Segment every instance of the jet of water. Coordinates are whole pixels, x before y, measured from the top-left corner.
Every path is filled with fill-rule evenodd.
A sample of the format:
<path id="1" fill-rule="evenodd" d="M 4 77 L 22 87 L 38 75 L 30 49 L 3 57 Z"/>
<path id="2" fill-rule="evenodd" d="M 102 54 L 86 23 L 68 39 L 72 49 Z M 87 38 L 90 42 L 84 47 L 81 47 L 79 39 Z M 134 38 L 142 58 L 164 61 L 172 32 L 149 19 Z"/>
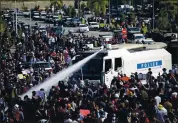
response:
<path id="1" fill-rule="evenodd" d="M 95 53 L 89 56 L 73 65 L 59 72 L 52 77 L 48 79 L 42 83 L 32 88 L 27 92 L 19 96 L 22 98 L 24 98 L 24 96 L 28 95 L 28 97 L 31 97 L 32 96 L 32 92 L 34 91 L 38 91 L 43 88 L 46 91 L 50 90 L 50 89 L 53 85 L 57 85 L 59 81 L 63 80 L 69 76 L 73 73 L 77 71 L 83 66 L 90 60 L 98 54 L 101 50 L 100 50 Z"/>

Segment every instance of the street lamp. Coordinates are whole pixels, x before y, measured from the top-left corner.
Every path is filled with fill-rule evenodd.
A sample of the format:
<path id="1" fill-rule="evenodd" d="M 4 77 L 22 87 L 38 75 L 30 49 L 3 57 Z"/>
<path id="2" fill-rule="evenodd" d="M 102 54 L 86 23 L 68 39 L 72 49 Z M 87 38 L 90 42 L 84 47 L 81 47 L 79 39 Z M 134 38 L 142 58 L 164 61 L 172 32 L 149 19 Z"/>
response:
<path id="1" fill-rule="evenodd" d="M 17 34 L 17 9 L 16 4 L 16 0 L 15 1 L 15 10 L 16 22 L 16 36 Z"/>
<path id="2" fill-rule="evenodd" d="M 111 8 L 110 3 L 111 0 L 109 0 L 109 26 L 111 23 L 111 16 L 110 18 L 111 10 L 110 12 Z"/>
<path id="3" fill-rule="evenodd" d="M 30 36 L 32 32 L 31 27 L 31 8 L 30 11 Z"/>
<path id="4" fill-rule="evenodd" d="M 155 18 L 154 7 L 154 0 L 153 1 L 153 7 L 152 5 L 153 9 L 153 18 L 152 16 L 153 20 L 153 31 L 154 29 L 154 22 Z"/>

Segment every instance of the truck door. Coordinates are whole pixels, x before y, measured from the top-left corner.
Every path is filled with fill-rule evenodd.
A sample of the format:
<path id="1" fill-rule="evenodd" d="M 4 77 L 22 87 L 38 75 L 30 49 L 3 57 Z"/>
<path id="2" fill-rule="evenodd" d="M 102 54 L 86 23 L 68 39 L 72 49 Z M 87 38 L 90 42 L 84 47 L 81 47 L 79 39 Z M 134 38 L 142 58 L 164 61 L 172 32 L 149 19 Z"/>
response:
<path id="1" fill-rule="evenodd" d="M 104 81 L 108 88 L 110 88 L 110 85 L 113 78 L 112 72 L 113 68 L 112 70 L 113 65 L 112 64 L 112 60 L 110 59 L 106 59 L 104 62 L 104 73 L 105 73 L 104 77 Z"/>
<path id="2" fill-rule="evenodd" d="M 118 72 L 122 72 L 123 70 L 123 61 L 121 57 L 117 58 L 115 58 L 114 61 L 114 71 L 118 73 Z"/>

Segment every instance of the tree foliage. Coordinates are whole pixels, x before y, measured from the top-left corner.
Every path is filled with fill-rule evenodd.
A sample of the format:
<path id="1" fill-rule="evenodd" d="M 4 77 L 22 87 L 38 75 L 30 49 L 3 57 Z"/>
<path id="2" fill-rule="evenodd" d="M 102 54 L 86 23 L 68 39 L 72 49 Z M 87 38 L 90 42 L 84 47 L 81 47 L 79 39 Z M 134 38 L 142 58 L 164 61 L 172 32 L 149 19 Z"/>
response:
<path id="1" fill-rule="evenodd" d="M 169 17 L 167 10 L 166 11 L 163 7 L 160 11 L 159 16 L 158 14 L 158 19 L 156 21 L 157 27 L 161 30 L 166 30 L 170 29 L 171 25 L 168 17 Z"/>
<path id="2" fill-rule="evenodd" d="M 84 3 L 81 4 L 81 8 L 83 11 L 86 6 L 86 4 Z"/>
<path id="3" fill-rule="evenodd" d="M 63 5 L 63 0 L 50 0 L 52 6 L 55 6 L 55 8 L 61 8 Z"/>
<path id="4" fill-rule="evenodd" d="M 105 15 L 106 13 L 106 8 L 108 5 L 109 1 L 107 0 L 88 0 L 87 3 L 88 8 L 89 8 L 93 11 L 94 11 L 96 15 L 102 14 Z"/>
<path id="5" fill-rule="evenodd" d="M 177 26 L 173 24 L 177 23 L 178 25 L 177 17 L 178 19 L 178 0 L 155 0 L 155 8 L 159 8 L 158 17 L 156 20 L 156 24 L 159 29 L 162 30 L 167 30 L 172 29 L 173 25 L 175 26 Z"/>
<path id="6" fill-rule="evenodd" d="M 66 13 L 67 11 L 67 15 L 69 15 L 71 17 L 75 17 L 76 16 L 76 12 L 74 7 L 70 5 L 67 9 Z"/>

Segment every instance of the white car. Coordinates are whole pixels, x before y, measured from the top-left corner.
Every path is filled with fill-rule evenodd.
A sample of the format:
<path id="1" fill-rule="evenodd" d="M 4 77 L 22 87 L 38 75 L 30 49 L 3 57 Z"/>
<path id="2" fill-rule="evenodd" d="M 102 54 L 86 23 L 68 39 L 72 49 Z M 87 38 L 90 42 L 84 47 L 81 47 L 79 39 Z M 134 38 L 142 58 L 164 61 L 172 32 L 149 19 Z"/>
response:
<path id="1" fill-rule="evenodd" d="M 46 32 L 46 26 L 40 26 L 39 29 L 40 32 Z"/>
<path id="2" fill-rule="evenodd" d="M 145 44 L 154 44 L 155 43 L 152 38 L 147 38 L 143 40 L 142 43 Z"/>
<path id="3" fill-rule="evenodd" d="M 52 16 L 52 21 L 53 23 L 59 21 L 59 17 L 57 15 L 53 15 L 55 16 Z"/>
<path id="4" fill-rule="evenodd" d="M 135 35 L 134 33 L 131 39 L 128 39 L 128 43 L 139 43 L 145 40 L 145 36 L 144 35 L 140 33 L 136 33 Z"/>
<path id="5" fill-rule="evenodd" d="M 89 26 L 90 30 L 98 30 L 99 28 L 99 24 L 96 22 L 89 22 Z"/>
<path id="6" fill-rule="evenodd" d="M 79 32 L 89 32 L 89 28 L 88 25 L 84 24 L 80 24 L 79 27 Z"/>
<path id="7" fill-rule="evenodd" d="M 33 19 L 35 20 L 39 20 L 40 18 L 40 13 L 38 12 L 34 12 L 33 15 Z"/>
<path id="8" fill-rule="evenodd" d="M 40 15 L 40 20 L 45 20 L 47 13 L 44 11 L 42 11 Z"/>
<path id="9" fill-rule="evenodd" d="M 27 10 L 23 12 L 23 14 L 25 17 L 29 17 L 31 13 L 30 10 Z"/>

